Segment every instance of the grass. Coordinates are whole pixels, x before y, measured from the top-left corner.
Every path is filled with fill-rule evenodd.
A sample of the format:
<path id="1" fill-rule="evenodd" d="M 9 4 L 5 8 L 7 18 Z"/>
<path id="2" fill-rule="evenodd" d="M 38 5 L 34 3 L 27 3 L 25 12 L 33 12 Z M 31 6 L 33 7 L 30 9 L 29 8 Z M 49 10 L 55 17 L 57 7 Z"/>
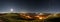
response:
<path id="1" fill-rule="evenodd" d="M 10 22 L 40 22 L 40 20 L 33 20 L 27 21 L 29 20 L 22 20 L 18 19 L 19 17 L 18 16 L 20 15 L 10 13 L 7 13 L 7 14 L 0 17 L 5 19 L 5 21 Z M 7 19 L 7 20 L 6 21 L 6 19 Z"/>
<path id="2" fill-rule="evenodd" d="M 6 15 L 0 16 L 0 20 L 1 19 L 5 22 L 44 22 L 41 20 L 36 19 L 32 20 L 28 20 L 24 18 L 22 18 L 18 15 L 20 14 L 12 13 L 7 13 Z M 53 22 L 49 20 L 48 19 L 52 19 L 57 17 L 51 17 L 53 16 L 49 17 L 50 18 L 46 19 L 47 22 Z M 59 16 L 59 18 L 60 18 L 60 17 Z M 46 20 L 44 20 L 44 21 L 45 21 Z"/>

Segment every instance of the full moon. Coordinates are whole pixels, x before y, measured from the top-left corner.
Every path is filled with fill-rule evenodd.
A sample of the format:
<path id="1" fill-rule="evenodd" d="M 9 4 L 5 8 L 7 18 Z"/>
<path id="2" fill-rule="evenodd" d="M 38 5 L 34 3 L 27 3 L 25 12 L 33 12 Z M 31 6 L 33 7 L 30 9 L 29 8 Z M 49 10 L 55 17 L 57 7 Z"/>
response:
<path id="1" fill-rule="evenodd" d="M 13 12 L 13 9 L 11 7 L 10 11 Z"/>

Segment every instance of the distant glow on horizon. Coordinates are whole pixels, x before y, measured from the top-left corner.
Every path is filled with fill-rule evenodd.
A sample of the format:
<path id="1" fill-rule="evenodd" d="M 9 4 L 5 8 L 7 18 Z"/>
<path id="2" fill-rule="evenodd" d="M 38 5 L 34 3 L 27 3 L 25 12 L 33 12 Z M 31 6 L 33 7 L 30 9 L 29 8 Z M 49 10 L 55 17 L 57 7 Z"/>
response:
<path id="1" fill-rule="evenodd" d="M 41 15 L 45 15 L 42 13 L 38 14 Z"/>
<path id="2" fill-rule="evenodd" d="M 22 11 L 19 13 L 28 13 L 23 11 Z"/>

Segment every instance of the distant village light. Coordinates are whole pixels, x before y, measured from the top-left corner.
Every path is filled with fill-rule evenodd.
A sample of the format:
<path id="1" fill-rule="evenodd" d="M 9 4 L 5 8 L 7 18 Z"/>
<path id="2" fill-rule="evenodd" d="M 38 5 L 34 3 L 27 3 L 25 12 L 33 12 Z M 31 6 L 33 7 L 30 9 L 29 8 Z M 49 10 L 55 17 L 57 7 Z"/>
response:
<path id="1" fill-rule="evenodd" d="M 39 16 L 34 16 L 37 17 L 41 17 Z"/>
<path id="2" fill-rule="evenodd" d="M 39 17 L 39 19 L 43 19 L 43 17 Z"/>
<path id="3" fill-rule="evenodd" d="M 26 16 L 26 17 L 31 18 L 30 16 Z"/>

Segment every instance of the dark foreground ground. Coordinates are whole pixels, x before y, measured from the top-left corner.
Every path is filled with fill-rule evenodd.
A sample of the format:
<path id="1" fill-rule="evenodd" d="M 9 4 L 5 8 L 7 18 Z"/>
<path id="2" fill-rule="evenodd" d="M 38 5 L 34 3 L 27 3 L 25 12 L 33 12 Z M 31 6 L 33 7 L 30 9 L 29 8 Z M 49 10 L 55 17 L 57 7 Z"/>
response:
<path id="1" fill-rule="evenodd" d="M 54 18 L 56 17 L 52 18 L 48 18 L 43 20 L 35 19 L 31 18 L 33 19 L 28 19 L 22 18 L 19 14 L 15 13 L 14 14 L 12 13 L 6 13 L 4 14 L 0 14 L 0 22 L 60 22 L 60 17 Z"/>

